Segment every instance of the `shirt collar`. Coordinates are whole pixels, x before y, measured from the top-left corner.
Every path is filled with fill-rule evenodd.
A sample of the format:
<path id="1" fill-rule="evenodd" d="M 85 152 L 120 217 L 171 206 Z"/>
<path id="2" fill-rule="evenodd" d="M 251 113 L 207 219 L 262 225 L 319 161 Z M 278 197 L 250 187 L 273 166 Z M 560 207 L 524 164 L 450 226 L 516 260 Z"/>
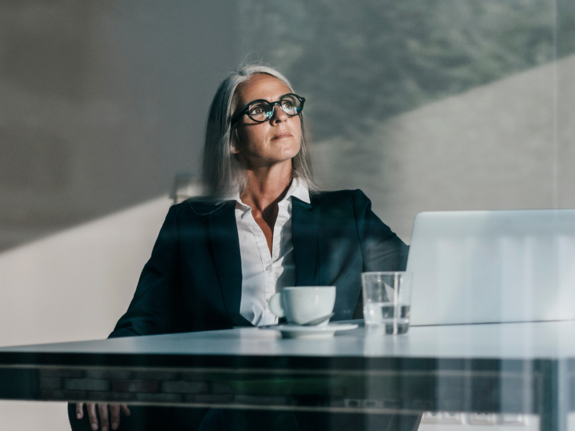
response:
<path id="1" fill-rule="evenodd" d="M 284 197 L 280 203 L 288 200 L 292 196 L 308 204 L 312 201 L 310 201 L 309 189 L 305 181 L 298 177 L 294 177 L 292 181 L 290 186 Z M 240 196 L 239 190 L 238 190 L 230 196 L 229 200 L 235 200 L 239 204 L 241 208 L 247 210 L 249 207 L 242 202 Z"/>
<path id="2" fill-rule="evenodd" d="M 310 200 L 309 189 L 305 181 L 299 178 L 300 177 L 295 177 L 292 181 L 292 183 L 284 199 L 285 200 L 292 196 L 297 198 L 302 201 L 309 204 Z"/>

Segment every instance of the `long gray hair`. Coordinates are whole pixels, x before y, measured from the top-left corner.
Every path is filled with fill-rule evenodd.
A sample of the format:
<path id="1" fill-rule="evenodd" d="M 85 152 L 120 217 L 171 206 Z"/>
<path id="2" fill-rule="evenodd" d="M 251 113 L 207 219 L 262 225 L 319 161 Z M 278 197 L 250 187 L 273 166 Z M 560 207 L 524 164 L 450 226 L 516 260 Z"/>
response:
<path id="1" fill-rule="evenodd" d="M 235 190 L 244 190 L 246 183 L 246 176 L 245 171 L 232 152 L 235 142 L 236 134 L 232 132 L 231 122 L 234 106 L 237 86 L 256 74 L 268 74 L 280 80 L 294 93 L 293 87 L 286 77 L 272 67 L 259 64 L 249 64 L 240 67 L 237 71 L 231 72 L 228 76 L 219 86 L 211 104 L 207 122 L 203 159 L 202 181 L 205 193 L 217 199 L 228 195 Z M 312 179 L 308 145 L 306 141 L 307 133 L 303 111 L 300 115 L 302 133 L 300 151 L 292 160 L 292 177 L 298 177 L 306 182 L 311 191 L 315 189 Z"/>

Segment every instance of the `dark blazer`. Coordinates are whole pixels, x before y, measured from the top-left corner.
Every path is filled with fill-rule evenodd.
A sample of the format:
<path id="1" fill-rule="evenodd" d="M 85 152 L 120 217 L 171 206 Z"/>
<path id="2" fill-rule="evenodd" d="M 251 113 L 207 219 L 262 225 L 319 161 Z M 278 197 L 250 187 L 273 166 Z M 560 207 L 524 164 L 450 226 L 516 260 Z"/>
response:
<path id="1" fill-rule="evenodd" d="M 251 326 L 250 322 L 240 315 L 242 281 L 240 249 L 235 216 L 235 200 L 218 205 L 199 199 L 190 199 L 170 208 L 149 260 L 143 270 L 133 299 L 126 313 L 120 319 L 110 337 L 115 337 L 224 329 L 236 326 Z M 296 285 L 336 285 L 335 315 L 332 320 L 344 320 L 362 316 L 361 297 L 361 272 L 380 270 L 404 270 L 406 265 L 408 248 L 371 210 L 371 201 L 359 190 L 310 193 L 311 204 L 292 198 L 292 231 L 295 259 Z"/>

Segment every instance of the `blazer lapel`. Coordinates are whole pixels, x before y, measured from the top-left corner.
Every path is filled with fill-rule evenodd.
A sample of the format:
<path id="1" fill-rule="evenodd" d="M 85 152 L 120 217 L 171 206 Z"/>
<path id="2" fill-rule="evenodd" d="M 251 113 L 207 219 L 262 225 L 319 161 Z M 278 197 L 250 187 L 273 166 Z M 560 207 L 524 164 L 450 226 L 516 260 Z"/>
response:
<path id="1" fill-rule="evenodd" d="M 242 282 L 241 259 L 239 243 L 234 210 L 235 206 L 235 202 L 225 202 L 223 207 L 215 211 L 209 218 L 209 230 L 210 236 L 216 268 L 226 308 L 232 320 L 233 325 L 241 326 L 252 325 L 249 321 L 240 315 L 240 307 Z"/>
<path id="2" fill-rule="evenodd" d="M 292 198 L 292 235 L 295 257 L 296 285 L 301 286 L 310 285 L 314 285 L 314 279 L 316 262 L 317 236 L 317 221 L 311 205 L 296 198 Z"/>

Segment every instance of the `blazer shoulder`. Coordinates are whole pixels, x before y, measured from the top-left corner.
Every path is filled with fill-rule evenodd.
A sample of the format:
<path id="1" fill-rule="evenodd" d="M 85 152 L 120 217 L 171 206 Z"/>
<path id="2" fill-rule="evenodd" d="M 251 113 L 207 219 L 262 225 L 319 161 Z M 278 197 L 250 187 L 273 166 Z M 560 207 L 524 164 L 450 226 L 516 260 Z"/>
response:
<path id="1" fill-rule="evenodd" d="M 369 202 L 369 200 L 365 194 L 359 189 L 345 189 L 343 190 L 324 191 L 312 193 L 311 196 L 312 205 L 316 204 L 322 206 L 326 205 L 331 206 L 350 205 L 355 206 L 357 203 L 362 201 Z"/>
<path id="2" fill-rule="evenodd" d="M 229 208 L 233 203 L 233 201 L 218 201 L 210 197 L 191 197 L 180 203 L 174 204 L 169 211 L 173 211 L 177 216 L 184 215 L 187 217 L 190 216 L 197 218 L 202 218 L 209 217 L 218 212 Z"/>

